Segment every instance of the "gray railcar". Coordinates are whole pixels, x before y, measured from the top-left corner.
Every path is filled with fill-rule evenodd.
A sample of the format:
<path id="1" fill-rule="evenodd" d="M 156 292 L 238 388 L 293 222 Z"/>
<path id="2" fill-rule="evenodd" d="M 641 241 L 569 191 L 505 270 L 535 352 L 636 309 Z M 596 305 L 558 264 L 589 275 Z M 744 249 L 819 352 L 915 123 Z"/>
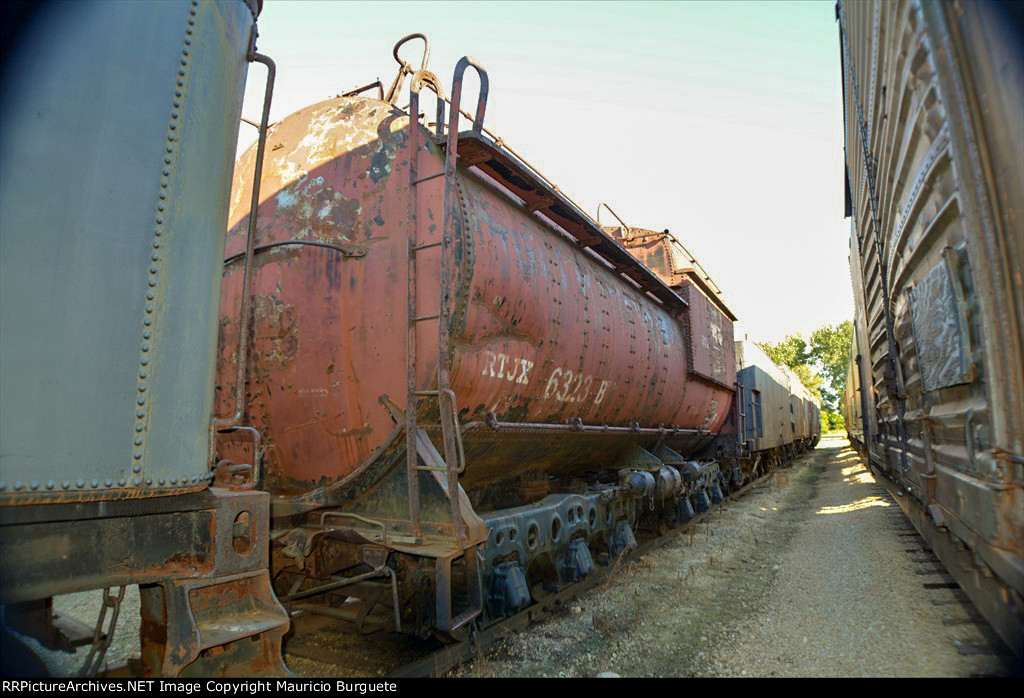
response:
<path id="1" fill-rule="evenodd" d="M 288 620 L 268 587 L 266 546 L 252 543 L 267 536 L 268 496 L 245 485 L 214 484 L 211 457 L 214 366 L 218 335 L 218 305 L 230 184 L 248 64 L 254 57 L 257 0 L 53 3 L 30 16 L 4 68 L 0 154 L 0 386 L 0 599 L 4 606 L 4 639 L 15 642 L 11 629 L 35 635 L 47 644 L 67 642 L 52 625 L 52 595 L 131 584 L 143 584 L 143 656 L 148 674 L 281 671 L 279 645 Z"/>

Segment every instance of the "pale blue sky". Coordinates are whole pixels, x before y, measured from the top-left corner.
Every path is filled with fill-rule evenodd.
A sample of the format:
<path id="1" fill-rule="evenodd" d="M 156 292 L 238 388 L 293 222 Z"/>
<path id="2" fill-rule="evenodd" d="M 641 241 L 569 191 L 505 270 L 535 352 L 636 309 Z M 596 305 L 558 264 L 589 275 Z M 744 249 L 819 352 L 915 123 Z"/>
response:
<path id="1" fill-rule="evenodd" d="M 279 68 L 271 120 L 277 120 L 304 106 L 380 78 L 389 85 L 397 66 L 390 51 L 397 38 L 419 30 L 432 38 L 430 67 L 449 90 L 453 66 L 461 55 L 474 55 L 488 70 L 491 86 L 485 123 L 593 215 L 599 202 L 606 201 L 631 225 L 673 231 L 705 265 L 751 338 L 774 340 L 853 316 L 847 257 L 848 221 L 843 221 L 843 145 L 839 45 L 833 2 L 535 2 L 309 2 L 266 0 L 260 20 L 259 50 L 273 57 Z M 262 68 L 255 67 L 247 90 L 245 116 L 257 119 L 262 95 Z M 476 82 L 469 72 L 464 94 L 475 100 Z M 252 141 L 256 130 L 243 126 L 241 145 Z M 419 56 L 418 44 L 408 45 L 408 60 Z"/>

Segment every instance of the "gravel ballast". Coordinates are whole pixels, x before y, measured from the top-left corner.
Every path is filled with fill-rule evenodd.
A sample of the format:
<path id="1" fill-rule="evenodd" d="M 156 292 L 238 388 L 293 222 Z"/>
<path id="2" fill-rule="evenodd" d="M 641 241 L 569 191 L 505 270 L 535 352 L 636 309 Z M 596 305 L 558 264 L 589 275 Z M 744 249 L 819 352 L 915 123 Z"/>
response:
<path id="1" fill-rule="evenodd" d="M 691 537 L 684 537 L 628 566 L 616 580 L 579 598 L 563 615 L 501 644 L 492 654 L 458 673 L 468 676 L 595 676 L 605 671 L 627 676 L 965 676 L 1003 673 L 1003 665 L 994 655 L 960 655 L 953 641 L 988 646 L 983 630 L 971 622 L 949 626 L 944 620 L 969 620 L 973 611 L 956 589 L 925 589 L 922 583 L 936 578 L 920 575 L 923 540 L 907 534 L 908 524 L 899 509 L 865 469 L 845 440 L 827 439 L 791 467 L 776 472 L 746 496 L 727 505 Z"/>

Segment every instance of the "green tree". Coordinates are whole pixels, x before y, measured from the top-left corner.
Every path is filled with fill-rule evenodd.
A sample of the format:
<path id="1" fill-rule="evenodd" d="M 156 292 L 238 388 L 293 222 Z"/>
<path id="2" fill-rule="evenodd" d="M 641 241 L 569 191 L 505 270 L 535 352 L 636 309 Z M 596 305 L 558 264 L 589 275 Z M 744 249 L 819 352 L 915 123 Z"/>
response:
<path id="1" fill-rule="evenodd" d="M 839 410 L 840 397 L 844 389 L 848 367 L 848 354 L 852 336 L 852 322 L 845 321 L 832 326 L 824 326 L 814 331 L 811 335 L 809 344 L 800 334 L 789 335 L 777 343 L 757 343 L 776 364 L 788 366 L 799 376 L 803 384 L 822 401 L 823 428 L 826 423 L 833 429 L 843 420 Z"/>
<path id="2" fill-rule="evenodd" d="M 852 322 L 845 321 L 832 326 L 825 326 L 814 331 L 811 336 L 809 356 L 820 369 L 828 384 L 822 395 L 833 409 L 838 409 L 839 399 L 844 389 L 849 363 L 848 357 L 852 338 Z"/>
<path id="3" fill-rule="evenodd" d="M 807 343 L 800 334 L 790 335 L 777 344 L 767 343 L 758 343 L 759 347 L 778 365 L 784 365 L 796 370 L 796 366 L 809 364 L 811 358 L 808 349 Z"/>

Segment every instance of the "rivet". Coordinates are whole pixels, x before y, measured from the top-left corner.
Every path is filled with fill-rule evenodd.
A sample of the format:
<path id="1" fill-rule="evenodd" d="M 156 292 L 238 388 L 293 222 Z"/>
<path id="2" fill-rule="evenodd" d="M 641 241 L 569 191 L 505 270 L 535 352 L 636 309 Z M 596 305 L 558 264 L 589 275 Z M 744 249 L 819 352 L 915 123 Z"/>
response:
<path id="1" fill-rule="evenodd" d="M 191 19 L 187 21 L 189 26 L 194 26 L 194 20 Z"/>
<path id="2" fill-rule="evenodd" d="M 155 287 L 157 283 L 157 281 L 156 280 L 151 278 L 148 283 L 149 286 L 151 287 Z"/>
<path id="3" fill-rule="evenodd" d="M 125 486 L 127 482 L 126 479 L 123 478 L 118 480 L 118 485 L 123 487 L 124 486 Z"/>
<path id="4" fill-rule="evenodd" d="M 140 362 L 142 366 L 148 365 L 149 361 L 148 357 L 141 357 Z"/>
<path id="5" fill-rule="evenodd" d="M 140 485 L 142 481 L 141 478 L 140 478 L 137 477 L 133 479 L 133 484 L 137 486 Z"/>
<path id="6" fill-rule="evenodd" d="M 155 294 L 152 292 L 147 292 L 146 297 L 147 300 L 151 301 L 155 299 Z"/>
<path id="7" fill-rule="evenodd" d="M 158 484 L 162 486 L 165 484 L 165 480 L 164 478 L 160 478 L 158 481 Z"/>
<path id="8" fill-rule="evenodd" d="M 141 446 L 143 442 L 143 438 L 141 436 L 134 438 L 134 444 L 137 446 Z"/>
<path id="9" fill-rule="evenodd" d="M 149 273 L 151 274 L 155 274 L 159 271 L 158 267 L 154 264 L 149 269 Z"/>
<path id="10" fill-rule="evenodd" d="M 141 471 L 141 465 L 135 465 L 133 468 L 133 472 L 138 473 L 142 472 Z"/>
<path id="11" fill-rule="evenodd" d="M 69 489 L 71 485 L 70 481 L 66 480 L 62 481 L 61 485 L 63 489 Z"/>
<path id="12" fill-rule="evenodd" d="M 138 432 L 142 432 L 144 429 L 144 424 L 142 423 L 137 423 L 135 426 L 135 431 Z"/>
<path id="13" fill-rule="evenodd" d="M 173 133 L 169 134 L 168 133 L 167 140 L 173 142 L 175 139 L 175 137 Z"/>
<path id="14" fill-rule="evenodd" d="M 107 479 L 105 482 L 105 486 L 108 487 L 108 488 L 113 486 L 113 480 L 111 479 Z"/>
<path id="15" fill-rule="evenodd" d="M 163 223 L 163 217 L 159 215 L 155 217 L 155 221 L 158 225 L 162 225 Z M 153 234 L 159 234 L 159 231 L 155 229 Z"/>
<path id="16" fill-rule="evenodd" d="M 144 319 L 144 325 L 146 326 L 150 326 L 152 323 L 152 318 L 147 317 L 147 318 Z"/>
<path id="17" fill-rule="evenodd" d="M 178 117 L 178 112 L 176 111 L 172 111 L 171 115 L 172 119 L 177 119 Z"/>
<path id="18" fill-rule="evenodd" d="M 95 479 L 93 479 L 90 484 L 92 488 L 98 488 L 100 483 L 99 484 L 99 480 Z"/>
<path id="19" fill-rule="evenodd" d="M 137 460 L 141 459 L 143 455 L 141 451 L 136 451 L 133 453 L 133 457 L 136 461 Z"/>
<path id="20" fill-rule="evenodd" d="M 53 480 L 49 480 L 46 484 L 46 488 L 49 490 L 53 490 L 55 488 L 56 484 Z"/>
<path id="21" fill-rule="evenodd" d="M 139 375 L 139 379 L 143 379 L 147 378 L 148 374 L 145 370 L 140 370 Z"/>
<path id="22" fill-rule="evenodd" d="M 138 386 L 139 392 L 145 392 L 146 388 L 147 387 L 143 384 L 141 384 Z"/>
<path id="23" fill-rule="evenodd" d="M 165 164 L 171 164 L 171 158 L 169 157 L 165 157 L 164 160 Z"/>
<path id="24" fill-rule="evenodd" d="M 144 396 L 140 396 L 137 400 L 137 404 L 141 406 L 143 406 L 144 405 L 146 400 Z"/>
<path id="25" fill-rule="evenodd" d="M 141 346 L 141 350 L 144 352 L 148 352 L 150 348 L 149 344 L 144 342 Z"/>
<path id="26" fill-rule="evenodd" d="M 144 339 L 150 339 L 152 334 L 153 333 L 149 330 L 145 330 L 143 334 Z"/>
<path id="27" fill-rule="evenodd" d="M 177 484 L 177 478 L 173 478 L 170 480 L 170 484 Z"/>
<path id="28" fill-rule="evenodd" d="M 145 417 L 145 413 L 142 409 L 136 411 L 137 418 L 141 419 Z"/>
<path id="29" fill-rule="evenodd" d="M 15 491 L 19 491 L 24 488 L 24 484 L 20 481 L 16 481 L 14 484 L 14 489 Z"/>
<path id="30" fill-rule="evenodd" d="M 176 124 L 172 123 L 170 123 L 169 126 L 170 130 L 172 130 L 172 131 L 176 129 Z"/>
<path id="31" fill-rule="evenodd" d="M 33 490 L 37 490 L 39 487 L 39 482 L 37 481 L 31 481 L 30 485 L 30 489 Z"/>
<path id="32" fill-rule="evenodd" d="M 175 96 L 180 98 L 182 95 L 181 91 L 177 91 L 176 89 L 175 94 Z"/>
<path id="33" fill-rule="evenodd" d="M 76 482 L 76 487 L 79 488 L 84 488 L 86 482 L 82 479 L 78 479 Z"/>
<path id="34" fill-rule="evenodd" d="M 189 50 L 187 49 L 183 49 L 182 54 L 186 56 L 189 55 Z M 189 42 L 190 44 L 189 40 L 186 39 L 186 46 Z"/>
<path id="35" fill-rule="evenodd" d="M 161 245 L 159 241 L 160 240 L 154 240 L 152 244 L 153 248 L 155 249 L 159 249 Z"/>
<path id="36" fill-rule="evenodd" d="M 192 29 L 188 28 L 187 27 L 186 32 L 189 35 L 193 34 L 192 33 Z"/>
<path id="37" fill-rule="evenodd" d="M 147 486 L 153 484 L 153 482 L 151 478 L 147 478 L 145 482 Z"/>
<path id="38" fill-rule="evenodd" d="M 184 84 L 182 80 L 180 80 L 180 79 L 176 81 L 177 86 L 181 87 Z"/>
<path id="39" fill-rule="evenodd" d="M 185 71 L 181 69 L 180 68 L 177 72 L 177 73 L 179 76 L 183 76 L 185 75 Z"/>

